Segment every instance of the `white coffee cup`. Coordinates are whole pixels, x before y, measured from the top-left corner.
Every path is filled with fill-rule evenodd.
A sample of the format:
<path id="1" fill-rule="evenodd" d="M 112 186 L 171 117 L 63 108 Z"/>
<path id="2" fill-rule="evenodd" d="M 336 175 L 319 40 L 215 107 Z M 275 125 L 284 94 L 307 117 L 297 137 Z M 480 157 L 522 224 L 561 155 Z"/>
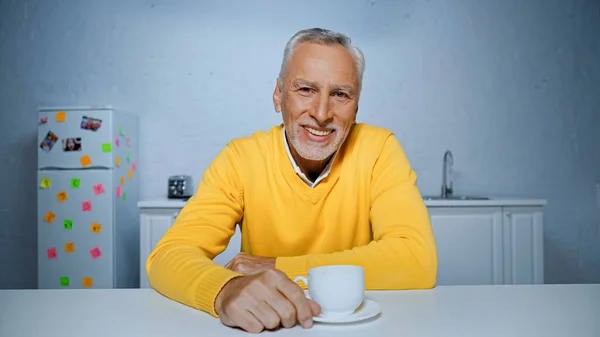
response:
<path id="1" fill-rule="evenodd" d="M 308 287 L 309 297 L 321 306 L 322 315 L 327 316 L 344 316 L 352 314 L 363 302 L 365 289 L 364 272 L 363 267 L 354 265 L 333 265 L 329 266 L 323 266 L 309 269 L 307 278 L 300 276 L 294 278 L 294 282 L 303 281 Z"/>

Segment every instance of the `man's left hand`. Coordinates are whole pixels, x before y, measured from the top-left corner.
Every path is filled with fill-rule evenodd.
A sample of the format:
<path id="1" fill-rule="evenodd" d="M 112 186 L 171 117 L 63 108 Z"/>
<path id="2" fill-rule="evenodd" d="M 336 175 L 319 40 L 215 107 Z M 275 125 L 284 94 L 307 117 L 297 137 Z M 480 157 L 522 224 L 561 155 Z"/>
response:
<path id="1" fill-rule="evenodd" d="M 241 252 L 235 256 L 232 260 L 225 265 L 225 268 L 229 269 L 236 272 L 246 275 L 251 275 L 255 274 L 271 269 L 275 269 L 276 258 L 268 257 L 264 257 L 254 256 Z"/>

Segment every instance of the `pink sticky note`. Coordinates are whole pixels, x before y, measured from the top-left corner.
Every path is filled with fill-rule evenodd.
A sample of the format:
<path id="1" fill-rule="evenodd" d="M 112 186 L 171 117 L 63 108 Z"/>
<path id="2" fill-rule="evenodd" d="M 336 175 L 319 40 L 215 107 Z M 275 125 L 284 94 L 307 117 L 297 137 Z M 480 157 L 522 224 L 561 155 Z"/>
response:
<path id="1" fill-rule="evenodd" d="M 83 213 L 84 212 L 91 212 L 92 210 L 92 205 L 91 201 L 83 201 L 81 204 Z"/>
<path id="2" fill-rule="evenodd" d="M 134 161 L 132 164 L 132 170 L 135 171 L 136 171 L 136 164 Z"/>
<path id="3" fill-rule="evenodd" d="M 57 255 L 56 248 L 49 248 L 51 249 L 47 249 L 47 255 L 48 259 L 53 259 L 57 257 Z"/>
<path id="4" fill-rule="evenodd" d="M 116 138 L 115 139 L 115 144 L 118 148 L 120 146 L 120 142 L 118 137 Z"/>
<path id="5" fill-rule="evenodd" d="M 97 247 L 94 248 L 90 250 L 90 254 L 94 260 L 100 257 L 102 254 L 99 248 Z"/>
<path id="6" fill-rule="evenodd" d="M 97 184 L 93 186 L 93 188 L 95 195 L 98 195 L 104 193 L 104 188 L 102 184 Z"/>
<path id="7" fill-rule="evenodd" d="M 116 189 L 116 195 L 117 197 L 121 197 L 122 193 L 122 191 L 121 186 L 117 186 Z"/>

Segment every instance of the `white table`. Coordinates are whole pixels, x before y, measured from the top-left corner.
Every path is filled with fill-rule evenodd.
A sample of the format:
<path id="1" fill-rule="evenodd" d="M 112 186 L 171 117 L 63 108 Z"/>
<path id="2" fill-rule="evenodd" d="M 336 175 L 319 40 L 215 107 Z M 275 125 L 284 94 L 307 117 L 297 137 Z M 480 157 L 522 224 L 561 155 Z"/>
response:
<path id="1" fill-rule="evenodd" d="M 368 292 L 368 297 L 379 302 L 383 313 L 377 318 L 360 324 L 338 325 L 315 324 L 309 331 L 298 327 L 262 334 L 278 336 L 343 336 L 448 337 L 452 336 L 501 337 L 531 337 L 535 336 L 552 337 L 600 337 L 600 285 L 512 285 L 508 286 L 470 286 L 438 287 L 432 290 L 418 291 L 402 291 Z M 217 320 L 203 313 L 167 299 L 149 288 L 128 290 L 0 290 L 0 336 L 21 337 L 54 337 L 77 336 L 93 337 L 208 336 L 232 336 L 247 335 L 243 331 L 225 327 Z"/>

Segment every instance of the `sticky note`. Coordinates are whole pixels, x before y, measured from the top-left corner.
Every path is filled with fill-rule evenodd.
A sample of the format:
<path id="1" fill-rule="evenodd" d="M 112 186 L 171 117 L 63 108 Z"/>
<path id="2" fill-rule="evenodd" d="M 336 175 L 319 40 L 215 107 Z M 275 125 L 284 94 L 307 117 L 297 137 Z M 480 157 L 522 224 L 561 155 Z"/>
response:
<path id="1" fill-rule="evenodd" d="M 41 188 L 46 189 L 50 188 L 51 184 L 51 180 L 47 178 L 42 178 L 42 180 L 40 186 Z"/>
<path id="2" fill-rule="evenodd" d="M 127 198 L 127 194 L 124 192 L 123 191 L 122 197 L 125 202 Z"/>
<path id="3" fill-rule="evenodd" d="M 130 147 L 130 139 L 128 138 L 126 138 L 126 143 L 127 147 Z"/>
<path id="4" fill-rule="evenodd" d="M 48 259 L 55 259 L 57 256 L 56 248 L 49 248 L 51 249 L 47 249 L 47 255 Z"/>
<path id="5" fill-rule="evenodd" d="M 69 286 L 69 278 L 65 276 L 61 276 L 63 277 L 60 277 L 60 285 L 64 287 Z"/>
<path id="6" fill-rule="evenodd" d="M 72 178 L 74 179 L 71 179 L 71 188 L 79 188 L 80 186 L 80 179 L 76 178 Z"/>
<path id="7" fill-rule="evenodd" d="M 134 163 L 136 162 L 132 163 L 132 169 L 135 173 L 136 169 L 136 163 Z"/>
<path id="8" fill-rule="evenodd" d="M 128 170 L 127 173 L 129 179 L 131 180 L 132 178 L 132 170 Z"/>
<path id="9" fill-rule="evenodd" d="M 98 195 L 104 193 L 104 189 L 103 184 L 97 184 L 93 186 L 93 188 L 95 195 Z"/>
<path id="10" fill-rule="evenodd" d="M 94 260 L 100 257 L 102 254 L 99 248 L 97 247 L 94 248 L 90 250 L 90 254 Z"/>
<path id="11" fill-rule="evenodd" d="M 67 254 L 75 252 L 75 247 L 73 242 L 69 242 L 64 245 L 65 251 Z"/>
<path id="12" fill-rule="evenodd" d="M 91 160 L 89 156 L 88 155 L 86 155 L 82 157 L 81 156 L 80 160 L 82 167 L 86 167 L 90 165 L 91 165 Z"/>
<path id="13" fill-rule="evenodd" d="M 121 163 L 120 162 L 120 158 L 121 157 L 117 156 L 115 158 L 115 165 L 118 167 L 120 167 Z"/>
<path id="14" fill-rule="evenodd" d="M 122 126 L 121 126 L 119 130 L 121 131 L 119 131 L 121 136 L 126 136 L 124 134 L 124 130 Z"/>
<path id="15" fill-rule="evenodd" d="M 124 176 L 121 176 L 120 179 L 120 184 L 124 186 L 125 184 L 125 180 Z"/>
<path id="16" fill-rule="evenodd" d="M 68 200 L 67 193 L 64 191 L 60 191 L 62 192 L 58 192 L 57 195 L 58 202 L 61 203 Z"/>
<path id="17" fill-rule="evenodd" d="M 131 160 L 130 154 L 128 151 L 127 155 L 126 159 L 127 157 L 127 162 L 130 162 Z"/>
<path id="18" fill-rule="evenodd" d="M 122 190 L 120 186 L 117 186 L 116 189 L 116 195 L 117 197 L 121 197 L 122 195 Z"/>
<path id="19" fill-rule="evenodd" d="M 83 277 L 82 280 L 82 286 L 86 288 L 91 288 L 93 285 L 93 278 L 89 277 Z"/>
<path id="20" fill-rule="evenodd" d="M 102 145 L 102 151 L 106 153 L 107 152 L 111 152 L 112 150 L 112 145 L 109 143 L 105 143 L 103 144 Z"/>
<path id="21" fill-rule="evenodd" d="M 120 142 L 118 137 L 116 138 L 115 139 L 115 143 L 114 141 L 115 145 L 115 146 L 119 147 L 120 146 Z"/>
<path id="22" fill-rule="evenodd" d="M 81 203 L 82 211 L 85 212 L 91 212 L 92 210 L 92 205 L 91 201 L 84 201 Z"/>
<path id="23" fill-rule="evenodd" d="M 69 219 L 65 219 L 64 222 L 64 229 L 72 230 L 70 229 L 72 229 L 73 221 Z"/>
<path id="24" fill-rule="evenodd" d="M 66 118 L 66 113 L 64 111 L 60 111 L 56 113 L 56 122 L 65 122 Z"/>
<path id="25" fill-rule="evenodd" d="M 98 223 L 93 222 L 90 228 L 90 232 L 97 234 L 99 234 L 101 231 L 102 225 Z"/>
<path id="26" fill-rule="evenodd" d="M 55 214 L 49 211 L 48 211 L 44 217 L 44 220 L 49 223 L 52 224 L 55 218 Z"/>

